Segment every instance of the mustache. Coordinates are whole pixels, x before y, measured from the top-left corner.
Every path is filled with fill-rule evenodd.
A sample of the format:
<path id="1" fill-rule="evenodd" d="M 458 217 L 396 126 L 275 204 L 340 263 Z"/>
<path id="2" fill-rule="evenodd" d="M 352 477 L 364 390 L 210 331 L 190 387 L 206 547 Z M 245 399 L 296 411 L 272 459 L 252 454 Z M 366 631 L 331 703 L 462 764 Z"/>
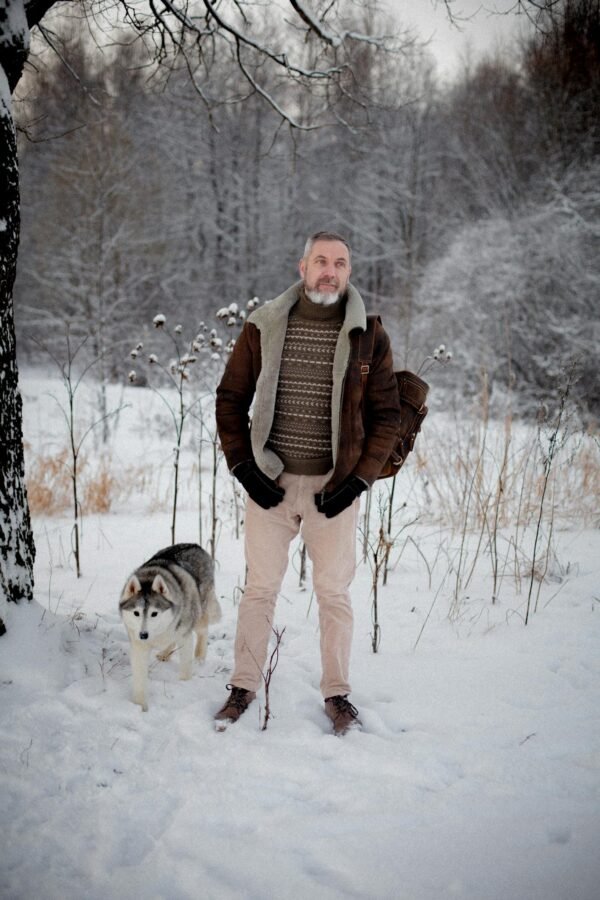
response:
<path id="1" fill-rule="evenodd" d="M 340 286 L 339 285 L 339 281 L 338 283 L 337 279 L 322 278 L 317 282 L 317 286 L 324 285 L 328 285 L 336 287 Z"/>

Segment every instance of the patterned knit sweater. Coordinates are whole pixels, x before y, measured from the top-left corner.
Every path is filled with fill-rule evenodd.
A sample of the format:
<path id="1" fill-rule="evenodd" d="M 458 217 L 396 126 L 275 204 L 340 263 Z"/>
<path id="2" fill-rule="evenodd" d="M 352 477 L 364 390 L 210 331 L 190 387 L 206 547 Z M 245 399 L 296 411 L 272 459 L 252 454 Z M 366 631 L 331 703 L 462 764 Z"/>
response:
<path id="1" fill-rule="evenodd" d="M 327 473 L 333 467 L 331 440 L 331 399 L 333 380 L 333 362 L 337 341 L 344 317 L 345 298 L 329 306 L 320 306 L 313 303 L 303 294 L 290 312 L 281 362 L 272 429 L 267 445 L 283 460 L 285 471 L 295 474 L 316 475 Z"/>

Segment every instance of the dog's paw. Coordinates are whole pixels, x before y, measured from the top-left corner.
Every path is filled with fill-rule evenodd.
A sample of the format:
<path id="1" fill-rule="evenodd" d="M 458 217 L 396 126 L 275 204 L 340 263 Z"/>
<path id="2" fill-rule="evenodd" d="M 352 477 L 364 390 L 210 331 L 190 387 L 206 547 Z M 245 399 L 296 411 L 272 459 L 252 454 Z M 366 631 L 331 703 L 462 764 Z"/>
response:
<path id="1" fill-rule="evenodd" d="M 148 706 L 147 702 L 145 698 L 135 697 L 133 699 L 134 704 L 138 705 L 142 708 L 140 709 L 144 712 L 148 712 Z"/>

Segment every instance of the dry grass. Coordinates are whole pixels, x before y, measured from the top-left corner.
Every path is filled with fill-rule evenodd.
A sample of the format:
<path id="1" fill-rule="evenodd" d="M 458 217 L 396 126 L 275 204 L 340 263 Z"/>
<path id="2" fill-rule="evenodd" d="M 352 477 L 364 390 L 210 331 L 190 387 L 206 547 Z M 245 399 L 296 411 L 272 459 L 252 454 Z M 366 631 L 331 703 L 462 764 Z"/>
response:
<path id="1" fill-rule="evenodd" d="M 154 477 L 140 466 L 119 472 L 114 471 L 111 458 L 94 463 L 82 455 L 79 459 L 78 479 L 81 514 L 108 513 L 115 503 L 125 501 L 133 493 L 145 494 Z M 60 515 L 73 507 L 73 493 L 69 452 L 65 449 L 53 455 L 46 453 L 35 454 L 26 446 L 27 491 L 31 514 L 36 515 Z"/>
<path id="2" fill-rule="evenodd" d="M 27 464 L 26 470 L 27 476 L 27 491 L 31 514 L 40 514 L 53 515 L 62 513 L 72 505 L 72 484 L 68 467 L 68 453 L 66 449 L 54 455 L 32 453 L 30 449 L 26 444 Z"/>
<path id="3" fill-rule="evenodd" d="M 116 479 L 109 469 L 109 463 L 103 462 L 95 474 L 91 477 L 83 479 L 83 491 L 82 512 L 87 513 L 106 513 L 110 511 L 113 500 L 118 491 L 119 487 Z"/>
<path id="4" fill-rule="evenodd" d="M 467 502 L 469 498 L 467 524 L 469 528 L 476 529 L 493 516 L 498 528 L 515 525 L 522 529 L 531 526 L 539 510 L 544 484 L 543 449 L 534 426 L 513 428 L 512 422 L 508 421 L 502 425 L 498 424 L 464 422 L 461 430 L 454 427 L 451 433 L 437 422 L 430 423 L 417 454 L 417 466 L 425 513 L 434 520 L 456 529 L 464 527 Z M 550 475 L 549 488 L 553 500 L 547 511 L 562 522 L 590 526 L 598 525 L 598 497 L 600 493 L 600 446 L 591 434 L 573 435 L 558 452 Z"/>

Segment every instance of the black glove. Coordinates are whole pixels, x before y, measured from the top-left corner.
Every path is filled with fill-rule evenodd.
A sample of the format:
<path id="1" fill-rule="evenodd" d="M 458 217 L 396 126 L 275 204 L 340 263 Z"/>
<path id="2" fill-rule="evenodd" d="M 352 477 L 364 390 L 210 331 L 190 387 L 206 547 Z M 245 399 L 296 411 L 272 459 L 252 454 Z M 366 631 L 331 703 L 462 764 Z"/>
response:
<path id="1" fill-rule="evenodd" d="M 264 509 L 268 509 L 277 505 L 282 501 L 285 491 L 259 469 L 254 460 L 248 460 L 238 464 L 231 471 L 244 487 L 251 499 Z"/>
<path id="2" fill-rule="evenodd" d="M 334 491 L 330 492 L 323 491 L 315 495 L 315 501 L 318 511 L 322 513 L 328 518 L 334 517 L 350 506 L 352 503 L 368 486 L 364 481 L 357 476 L 353 475 L 349 475 Z"/>

